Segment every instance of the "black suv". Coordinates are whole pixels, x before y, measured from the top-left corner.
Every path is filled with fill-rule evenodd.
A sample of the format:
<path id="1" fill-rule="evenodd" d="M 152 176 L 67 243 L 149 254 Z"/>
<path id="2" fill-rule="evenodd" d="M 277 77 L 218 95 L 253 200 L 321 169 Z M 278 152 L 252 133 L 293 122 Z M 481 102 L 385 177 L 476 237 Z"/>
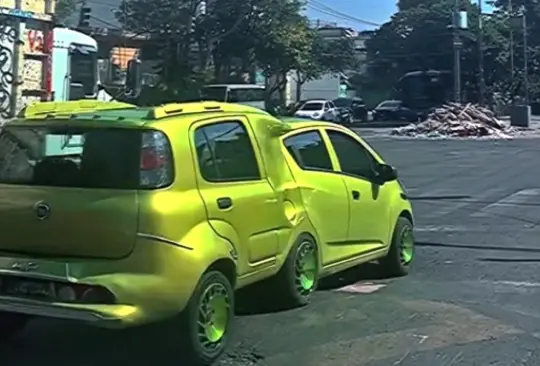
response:
<path id="1" fill-rule="evenodd" d="M 352 114 L 354 119 L 357 120 L 367 121 L 368 115 L 366 107 L 363 99 L 356 97 L 351 98 L 347 98 L 343 97 L 344 98 L 339 98 L 332 100 L 338 109 L 348 109 Z"/>

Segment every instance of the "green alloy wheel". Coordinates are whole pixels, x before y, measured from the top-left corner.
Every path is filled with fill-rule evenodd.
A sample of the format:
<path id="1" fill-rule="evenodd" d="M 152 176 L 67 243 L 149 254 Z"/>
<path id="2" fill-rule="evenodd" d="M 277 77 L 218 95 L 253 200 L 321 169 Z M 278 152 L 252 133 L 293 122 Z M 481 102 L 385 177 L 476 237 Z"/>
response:
<path id="1" fill-rule="evenodd" d="M 226 287 L 220 283 L 213 283 L 204 291 L 199 304 L 199 318 L 198 322 L 199 326 L 198 333 L 201 343 L 205 350 L 211 353 L 215 351 L 219 346 L 226 332 L 230 320 L 229 315 L 229 309 L 230 305 Z"/>
<path id="2" fill-rule="evenodd" d="M 407 274 L 410 266 L 414 259 L 415 253 L 415 244 L 413 226 L 410 220 L 404 217 L 399 217 L 395 226 L 393 235 L 388 254 L 380 260 L 380 262 L 386 275 L 391 276 L 402 276 Z"/>
<path id="3" fill-rule="evenodd" d="M 183 343 L 186 349 L 186 358 L 190 360 L 190 365 L 203 366 L 211 365 L 217 361 L 223 353 L 227 346 L 231 337 L 231 331 L 234 315 L 234 291 L 230 282 L 224 274 L 219 271 L 208 271 L 201 279 L 187 307 L 182 315 L 185 339 Z"/>
<path id="4" fill-rule="evenodd" d="M 280 304 L 286 307 L 292 307 L 303 306 L 308 303 L 312 293 L 316 290 L 319 277 L 319 270 L 318 247 L 310 235 L 300 235 L 297 239 L 292 247 L 286 260 L 277 276 L 273 279 L 274 287 L 272 293 L 277 293 Z"/>
<path id="5" fill-rule="evenodd" d="M 304 296 L 309 295 L 314 290 L 317 278 L 317 251 L 315 245 L 310 241 L 304 241 L 298 246 L 295 264 L 295 283 L 297 287 L 297 291 Z"/>
<path id="6" fill-rule="evenodd" d="M 414 255 L 414 237 L 413 230 L 411 226 L 404 226 L 400 236 L 400 247 L 401 261 L 405 266 L 412 262 Z"/>

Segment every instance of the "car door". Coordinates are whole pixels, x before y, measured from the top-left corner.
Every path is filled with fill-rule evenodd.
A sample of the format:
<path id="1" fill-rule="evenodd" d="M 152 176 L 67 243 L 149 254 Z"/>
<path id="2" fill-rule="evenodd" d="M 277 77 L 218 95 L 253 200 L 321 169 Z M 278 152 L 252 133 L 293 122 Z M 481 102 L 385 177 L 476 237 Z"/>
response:
<path id="1" fill-rule="evenodd" d="M 339 170 L 347 188 L 350 201 L 350 212 L 349 239 L 352 243 L 360 243 L 362 251 L 376 249 L 386 244 L 388 236 L 390 217 L 391 192 L 387 186 L 375 183 L 375 168 L 378 163 L 377 159 L 356 135 L 335 129 L 327 128 L 326 133 L 331 143 L 331 147 L 339 163 Z"/>
<path id="2" fill-rule="evenodd" d="M 284 226 L 285 218 L 282 204 L 267 178 L 260 154 L 251 129 L 245 117 L 235 117 L 230 119 L 208 120 L 195 124 L 192 129 L 193 148 L 196 156 L 199 176 L 198 187 L 207 210 L 208 219 L 216 233 L 232 242 L 239 257 L 238 274 L 241 276 L 273 264 L 278 250 L 278 230 Z"/>
<path id="3" fill-rule="evenodd" d="M 337 109 L 334 103 L 330 101 L 329 103 L 328 101 L 329 107 L 330 117 L 332 121 L 336 121 L 335 120 L 337 116 Z"/>
<path id="4" fill-rule="evenodd" d="M 328 102 L 324 102 L 323 109 L 323 114 L 321 120 L 325 121 L 330 119 L 330 107 Z"/>
<path id="5" fill-rule="evenodd" d="M 323 267 L 341 260 L 340 245 L 347 241 L 349 226 L 349 206 L 348 193 L 345 183 L 339 174 L 335 172 L 326 144 L 319 129 L 311 129 L 284 136 L 283 145 L 286 150 L 285 155 L 294 179 L 301 193 L 303 203 L 309 218 L 319 237 Z"/>

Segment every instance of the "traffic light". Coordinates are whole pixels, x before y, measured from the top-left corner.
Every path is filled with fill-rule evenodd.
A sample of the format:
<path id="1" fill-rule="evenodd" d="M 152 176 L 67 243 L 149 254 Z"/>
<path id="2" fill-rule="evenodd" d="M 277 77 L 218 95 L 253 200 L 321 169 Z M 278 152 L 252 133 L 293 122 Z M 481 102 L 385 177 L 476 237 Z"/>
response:
<path id="1" fill-rule="evenodd" d="M 79 23 L 79 27 L 90 27 L 90 21 L 92 8 L 83 6 L 81 9 L 80 14 Z"/>

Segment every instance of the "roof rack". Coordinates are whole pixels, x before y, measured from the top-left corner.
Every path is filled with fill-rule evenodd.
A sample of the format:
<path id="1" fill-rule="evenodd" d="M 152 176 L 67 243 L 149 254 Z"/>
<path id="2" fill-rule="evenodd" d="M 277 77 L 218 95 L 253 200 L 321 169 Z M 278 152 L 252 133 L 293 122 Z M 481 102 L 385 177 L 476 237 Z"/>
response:
<path id="1" fill-rule="evenodd" d="M 82 100 L 77 101 L 55 102 L 40 102 L 29 105 L 20 113 L 20 117 L 28 119 L 39 119 L 62 116 L 69 117 L 74 114 L 79 113 L 119 109 L 133 109 L 137 107 L 130 104 L 120 102 L 112 101 Z"/>
<path id="2" fill-rule="evenodd" d="M 267 112 L 257 108 L 245 105 L 213 101 L 203 101 L 201 102 L 175 103 L 167 104 L 153 108 L 149 113 L 147 118 L 151 120 L 156 120 L 185 114 L 219 112 L 240 113 L 260 113 L 267 114 Z"/>

